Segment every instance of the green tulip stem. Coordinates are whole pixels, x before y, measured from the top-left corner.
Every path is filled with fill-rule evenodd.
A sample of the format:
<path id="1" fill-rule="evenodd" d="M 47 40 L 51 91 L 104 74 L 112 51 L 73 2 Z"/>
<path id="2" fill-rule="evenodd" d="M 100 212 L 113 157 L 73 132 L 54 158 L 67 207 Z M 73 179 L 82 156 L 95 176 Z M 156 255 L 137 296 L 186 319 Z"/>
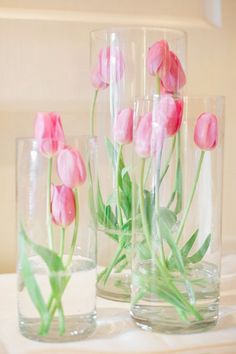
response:
<path id="1" fill-rule="evenodd" d="M 201 151 L 200 157 L 199 159 L 198 166 L 195 178 L 192 189 L 191 193 L 189 196 L 189 198 L 183 215 L 179 228 L 178 232 L 176 236 L 176 243 L 178 244 L 182 234 L 185 224 L 190 208 L 192 203 L 193 199 L 197 186 L 200 175 L 202 165 L 205 153 L 205 151 Z"/>
<path id="2" fill-rule="evenodd" d="M 67 270 L 71 263 L 72 257 L 73 257 L 76 245 L 78 232 L 79 222 L 79 202 L 78 195 L 78 191 L 75 187 L 74 193 L 75 199 L 75 214 L 74 229 L 71 246 L 69 254 L 65 268 Z"/>
<path id="3" fill-rule="evenodd" d="M 94 136 L 95 134 L 95 110 L 96 102 L 98 94 L 98 89 L 96 89 L 94 93 L 94 95 L 91 109 L 90 120 L 90 132 L 91 136 Z"/>
<path id="4" fill-rule="evenodd" d="M 169 154 L 167 158 L 166 163 L 160 178 L 160 184 L 161 184 L 165 176 L 168 171 L 170 164 L 171 159 L 175 149 L 176 141 L 176 134 L 172 139 L 172 143 Z"/>
<path id="5" fill-rule="evenodd" d="M 46 207 L 47 213 L 47 224 L 48 236 L 48 240 L 49 248 L 53 250 L 53 233 L 52 229 L 51 210 L 51 186 L 52 168 L 52 164 L 53 160 L 51 156 L 48 160 L 48 168 L 47 187 L 47 209 Z"/>
<path id="6" fill-rule="evenodd" d="M 144 197 L 144 174 L 146 158 L 142 158 L 141 163 L 140 177 L 138 193 L 139 193 L 139 199 L 141 216 L 144 233 L 145 238 L 147 243 L 150 250 L 152 250 L 151 242 L 150 237 L 151 239 L 150 235 L 148 223 L 145 212 Z"/>
<path id="7" fill-rule="evenodd" d="M 167 287 L 181 304 L 185 308 L 187 312 L 189 312 L 194 315 L 196 319 L 202 320 L 202 318 L 198 311 L 195 308 L 186 298 L 175 285 L 172 278 L 169 273 L 169 271 L 165 264 L 161 262 L 161 260 L 153 253 L 153 249 L 151 241 L 151 237 L 149 229 L 145 211 L 144 198 L 144 184 L 143 186 L 144 179 L 145 159 L 142 159 L 141 166 L 139 185 L 139 195 L 140 209 L 143 228 L 146 241 L 151 254 L 154 259 L 156 265 L 160 272 Z"/>
<path id="8" fill-rule="evenodd" d="M 116 176 L 116 194 L 117 206 L 117 210 L 118 224 L 119 228 L 121 228 L 123 223 L 122 216 L 121 208 L 120 203 L 119 183 L 120 178 L 119 173 L 120 175 L 120 165 L 122 153 L 122 144 L 119 144 L 117 156 Z"/>
<path id="9" fill-rule="evenodd" d="M 61 227 L 61 234 L 60 249 L 59 254 L 62 259 L 64 253 L 65 239 L 65 227 Z"/>
<path id="10" fill-rule="evenodd" d="M 156 77 L 156 86 L 157 94 L 160 95 L 160 79 L 158 75 Z"/>

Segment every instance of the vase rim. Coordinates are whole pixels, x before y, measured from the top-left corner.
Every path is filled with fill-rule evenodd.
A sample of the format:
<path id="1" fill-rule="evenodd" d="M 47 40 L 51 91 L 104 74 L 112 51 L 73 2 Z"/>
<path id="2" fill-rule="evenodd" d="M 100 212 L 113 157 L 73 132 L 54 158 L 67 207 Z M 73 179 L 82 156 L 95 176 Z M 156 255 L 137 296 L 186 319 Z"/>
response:
<path id="1" fill-rule="evenodd" d="M 98 28 L 91 31 L 90 32 L 90 36 L 97 34 L 107 33 L 111 33 L 117 31 L 121 32 L 126 31 L 139 31 L 146 32 L 144 31 L 156 32 L 169 33 L 178 34 L 180 38 L 181 37 L 186 37 L 187 35 L 186 31 L 182 29 L 180 29 L 164 26 L 136 26 L 138 25 L 130 26 L 131 25 L 125 26 L 121 26 L 117 25 L 119 26 L 111 26 Z"/>
<path id="2" fill-rule="evenodd" d="M 202 94 L 188 94 L 180 95 L 182 94 L 178 94 L 173 96 L 175 96 L 175 98 L 182 98 L 183 100 L 187 100 L 189 99 L 194 100 L 205 99 L 209 100 L 210 99 L 218 99 L 224 101 L 225 101 L 226 96 L 218 94 L 214 95 L 215 94 L 206 94 L 208 95 Z M 165 94 L 153 94 L 152 96 L 148 95 L 146 96 L 135 96 L 134 101 L 142 100 L 145 101 L 151 101 L 156 98 L 159 97 L 166 95 L 172 95 L 174 94 L 167 93 Z"/>

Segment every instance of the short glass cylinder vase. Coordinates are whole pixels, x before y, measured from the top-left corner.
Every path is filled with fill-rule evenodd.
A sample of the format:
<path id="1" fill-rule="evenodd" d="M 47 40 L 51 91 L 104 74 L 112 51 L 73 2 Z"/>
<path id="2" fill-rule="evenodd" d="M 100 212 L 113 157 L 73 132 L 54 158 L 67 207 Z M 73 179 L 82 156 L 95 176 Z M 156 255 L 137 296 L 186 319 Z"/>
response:
<path id="1" fill-rule="evenodd" d="M 186 37 L 183 31 L 159 28 L 132 28 L 120 27 L 95 31 L 91 33 L 91 81 L 92 89 L 91 116 L 91 135 L 96 135 L 98 139 L 98 188 L 97 192 L 98 250 L 98 278 L 97 287 L 99 296 L 115 300 L 130 301 L 130 279 L 131 271 L 130 262 L 131 258 L 132 192 L 131 169 L 133 110 L 134 97 L 138 95 L 148 95 L 173 90 L 180 93 L 183 89 L 185 84 L 185 69 Z"/>
<path id="2" fill-rule="evenodd" d="M 133 239 L 131 316 L 139 327 L 165 333 L 191 333 L 203 331 L 215 325 L 218 319 L 221 249 L 222 174 L 223 164 L 224 97 L 180 97 L 169 95 L 162 95 L 149 99 L 136 100 L 133 160 L 134 178 L 133 199 L 133 226 L 132 235 Z"/>
<path id="3" fill-rule="evenodd" d="M 93 193 L 93 182 L 91 177 L 96 154 L 96 141 L 85 136 L 66 138 L 66 145 L 62 142 L 47 140 L 43 140 L 39 143 L 33 139 L 18 139 L 17 144 L 17 222 L 18 244 L 18 307 L 19 329 L 24 336 L 34 340 L 49 342 L 62 342 L 79 340 L 85 338 L 96 329 L 96 229 L 90 208 L 92 204 L 89 194 Z M 55 151 L 47 155 L 47 151 Z"/>

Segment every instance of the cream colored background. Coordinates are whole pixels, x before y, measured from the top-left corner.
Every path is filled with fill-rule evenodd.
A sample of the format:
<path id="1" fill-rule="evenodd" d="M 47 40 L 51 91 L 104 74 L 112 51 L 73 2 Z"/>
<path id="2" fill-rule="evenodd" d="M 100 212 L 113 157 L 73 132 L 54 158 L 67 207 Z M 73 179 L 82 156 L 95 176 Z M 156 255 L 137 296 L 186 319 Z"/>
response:
<path id="1" fill-rule="evenodd" d="M 67 134 L 86 133 L 88 129 L 88 115 L 91 98 L 90 84 L 88 79 L 89 65 L 89 30 L 111 24 L 162 25 L 183 28 L 188 32 L 188 91 L 192 93 L 205 94 L 222 94 L 226 96 L 226 115 L 223 226 L 223 240 L 224 252 L 236 250 L 235 234 L 236 224 L 236 210 L 235 206 L 236 196 L 236 97 L 236 0 L 230 0 L 108 0 L 0 0 L 0 185 L 1 189 L 0 218 L 0 272 L 14 271 L 16 254 L 15 215 L 15 137 L 32 135 L 32 124 L 35 113 L 40 110 L 55 110 L 61 112 Z"/>

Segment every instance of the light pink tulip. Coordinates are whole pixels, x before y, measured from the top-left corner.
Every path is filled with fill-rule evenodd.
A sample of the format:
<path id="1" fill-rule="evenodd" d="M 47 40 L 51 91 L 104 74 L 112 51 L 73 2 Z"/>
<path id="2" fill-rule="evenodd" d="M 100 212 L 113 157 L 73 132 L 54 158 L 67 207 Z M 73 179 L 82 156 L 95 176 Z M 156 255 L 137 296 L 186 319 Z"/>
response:
<path id="1" fill-rule="evenodd" d="M 170 63 L 169 54 L 169 47 L 167 41 L 163 40 L 161 40 L 156 42 L 149 48 L 147 56 L 147 68 L 150 75 L 155 75 L 160 74 L 161 71 L 164 74 L 167 70 L 169 70 Z"/>
<path id="2" fill-rule="evenodd" d="M 94 88 L 98 90 L 106 89 L 109 85 L 109 84 L 103 81 L 101 75 L 101 74 L 98 67 L 97 67 L 92 71 L 91 76 L 91 81 Z"/>
<path id="3" fill-rule="evenodd" d="M 151 146 L 152 126 L 152 114 L 149 112 L 142 116 L 139 121 L 135 132 L 134 140 L 135 150 L 138 155 L 144 158 L 146 158 L 150 156 L 151 152 Z"/>
<path id="4" fill-rule="evenodd" d="M 117 82 L 117 81 L 121 80 L 122 76 L 123 76 L 125 64 L 124 63 L 124 59 L 121 50 L 117 47 L 108 47 L 100 50 L 99 55 L 99 65 L 101 76 L 104 82 L 109 83 L 111 79 L 110 74 L 113 76 L 112 79 Z"/>
<path id="5" fill-rule="evenodd" d="M 52 221 L 56 224 L 60 226 L 65 227 L 71 224 L 73 221 L 75 217 L 75 201 L 74 194 L 71 188 L 68 188 L 68 187 L 64 185 L 60 185 L 56 186 L 55 185 L 51 185 L 51 205 Z"/>
<path id="6" fill-rule="evenodd" d="M 63 183 L 68 187 L 73 188 L 74 188 L 84 183 L 86 179 L 86 171 L 85 164 L 81 155 L 78 151 L 68 146 L 63 149 L 62 149 L 58 155 L 57 162 L 57 166 L 58 174 Z"/>
<path id="7" fill-rule="evenodd" d="M 159 99 L 155 103 L 155 108 L 154 112 L 155 112 L 154 123 L 163 133 L 165 137 L 169 137 L 175 135 L 180 128 L 182 120 L 183 108 L 183 99 L 175 99 L 172 95 L 166 94 L 165 95 L 161 95 Z"/>
<path id="8" fill-rule="evenodd" d="M 91 78 L 93 86 L 97 89 L 103 89 L 109 86 L 111 80 L 118 82 L 123 77 L 125 65 L 123 56 L 121 50 L 117 47 L 108 47 L 100 49 L 98 59 L 98 63 L 96 67 L 92 72 Z M 112 77 L 109 76 L 112 75 Z"/>
<path id="9" fill-rule="evenodd" d="M 217 118 L 214 114 L 207 112 L 206 113 L 202 113 L 199 117 L 196 122 L 194 133 L 194 139 L 195 143 L 200 149 L 205 150 L 209 150 L 214 149 L 217 144 L 218 140 L 218 123 Z"/>
<path id="10" fill-rule="evenodd" d="M 185 85 L 186 81 L 186 77 L 182 66 L 177 56 L 171 51 L 169 52 L 170 58 L 170 63 L 169 70 L 164 71 L 160 71 L 160 78 L 163 86 L 166 92 L 174 93 L 177 92 Z"/>
<path id="11" fill-rule="evenodd" d="M 122 144 L 128 144 L 132 142 L 133 134 L 133 110 L 130 108 L 126 108 L 121 111 L 120 111 L 115 120 L 115 121 L 113 129 L 114 135 L 114 139 L 117 143 Z"/>
<path id="12" fill-rule="evenodd" d="M 50 157 L 58 153 L 63 147 L 65 138 L 60 116 L 59 114 L 53 112 L 49 113 L 45 112 L 38 112 L 35 121 L 35 138 L 37 141 L 40 152 L 48 157 Z"/>

